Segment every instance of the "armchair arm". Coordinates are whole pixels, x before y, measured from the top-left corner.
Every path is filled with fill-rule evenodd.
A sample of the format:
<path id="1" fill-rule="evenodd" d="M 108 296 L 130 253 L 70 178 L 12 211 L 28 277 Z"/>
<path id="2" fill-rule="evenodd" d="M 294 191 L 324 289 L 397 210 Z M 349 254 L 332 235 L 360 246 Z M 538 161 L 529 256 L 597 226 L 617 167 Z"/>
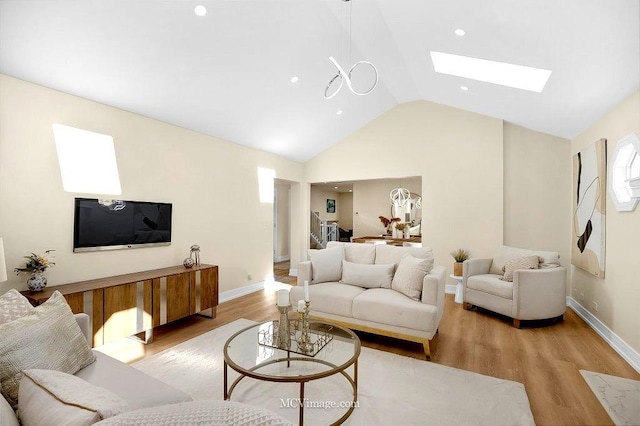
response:
<path id="1" fill-rule="evenodd" d="M 466 292 L 466 287 L 467 279 L 471 276 L 475 275 L 488 274 L 490 270 L 493 259 L 491 258 L 474 258 L 463 261 L 463 278 L 462 282 L 463 292 Z"/>
<path id="2" fill-rule="evenodd" d="M 567 272 L 565 267 L 555 267 L 557 268 L 526 270 L 514 270 L 513 293 L 513 317 L 524 320 L 553 318 L 564 314 L 566 307 L 566 278 Z"/>
<path id="3" fill-rule="evenodd" d="M 439 318 L 441 316 L 444 310 L 445 285 L 446 281 L 445 275 L 446 271 L 445 267 L 437 265 L 432 268 L 429 274 L 426 275 L 423 280 L 423 286 L 421 298 L 421 303 L 429 304 L 437 306 Z"/>
<path id="4" fill-rule="evenodd" d="M 90 319 L 88 315 L 84 313 L 73 314 L 75 318 L 90 348 L 93 346 L 92 333 Z"/>
<path id="5" fill-rule="evenodd" d="M 297 272 L 297 286 L 303 286 L 306 279 L 311 285 L 312 281 L 312 266 L 311 261 L 303 261 L 298 263 Z"/>

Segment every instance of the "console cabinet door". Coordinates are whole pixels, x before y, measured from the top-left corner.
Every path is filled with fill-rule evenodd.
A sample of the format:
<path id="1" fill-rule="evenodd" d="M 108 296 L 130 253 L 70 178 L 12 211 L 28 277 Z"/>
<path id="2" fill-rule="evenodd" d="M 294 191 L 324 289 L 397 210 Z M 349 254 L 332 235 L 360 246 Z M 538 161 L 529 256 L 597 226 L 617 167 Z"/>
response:
<path id="1" fill-rule="evenodd" d="M 153 280 L 153 325 L 156 326 L 165 324 L 190 315 L 190 285 L 189 272 L 182 273 L 156 279 Z"/>
<path id="2" fill-rule="evenodd" d="M 150 280 L 104 288 L 104 344 L 109 343 L 124 337 L 139 333 L 152 328 L 151 310 L 152 292 L 151 294 L 152 285 Z"/>
<path id="3" fill-rule="evenodd" d="M 218 267 L 214 267 L 196 271 L 190 272 L 190 314 L 200 313 L 211 317 L 215 317 L 215 309 L 218 304 Z"/>

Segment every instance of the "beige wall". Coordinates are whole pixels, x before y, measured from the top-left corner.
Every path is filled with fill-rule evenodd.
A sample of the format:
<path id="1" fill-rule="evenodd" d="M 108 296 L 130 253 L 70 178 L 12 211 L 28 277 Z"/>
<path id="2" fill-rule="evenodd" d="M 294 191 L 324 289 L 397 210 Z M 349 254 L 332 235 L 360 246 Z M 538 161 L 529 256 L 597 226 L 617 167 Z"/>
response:
<path id="1" fill-rule="evenodd" d="M 575 299 L 599 319 L 636 351 L 640 353 L 640 316 L 638 309 L 640 298 L 640 276 L 638 267 L 640 234 L 640 207 L 632 212 L 618 212 L 607 190 L 606 217 L 606 230 L 605 279 L 599 279 L 580 269 L 572 267 L 571 282 L 571 295 Z M 617 140 L 633 132 L 640 135 L 640 92 L 636 92 L 571 141 L 571 156 L 601 138 L 607 138 L 607 155 L 610 162 Z M 593 302 L 599 305 L 596 313 Z"/>
<path id="2" fill-rule="evenodd" d="M 340 208 L 339 201 L 339 193 L 315 186 L 311 186 L 310 200 L 311 211 L 317 212 L 322 220 L 326 220 L 332 222 L 338 221 Z M 335 213 L 327 213 L 327 199 L 331 199 L 335 200 Z"/>
<path id="3" fill-rule="evenodd" d="M 21 263 L 21 259 L 26 253 L 55 249 L 56 266 L 46 273 L 51 286 L 69 282 L 181 264 L 192 244 L 200 244 L 202 262 L 220 265 L 220 290 L 224 291 L 264 280 L 272 271 L 273 233 L 273 204 L 259 202 L 256 167 L 275 168 L 277 177 L 297 182 L 302 180 L 303 165 L 274 155 L 245 147 L 9 77 L 0 74 L 0 234 L 4 239 L 7 266 L 10 270 Z M 173 206 L 173 240 L 171 246 L 76 254 L 72 253 L 73 219 L 73 194 L 63 192 L 52 133 L 52 123 L 64 124 L 113 136 L 123 191 L 121 199 L 172 202 Z M 25 289 L 26 277 L 11 274 L 8 282 L 0 283 L 0 293 L 10 288 Z M 301 191 L 295 188 L 296 215 L 300 215 Z M 300 235 L 295 235 L 295 250 L 300 250 Z M 231 215 L 229 205 L 235 206 Z"/>
<path id="4" fill-rule="evenodd" d="M 347 230 L 353 229 L 353 193 L 347 192 L 345 193 L 340 193 L 338 197 L 338 201 L 340 205 L 340 209 L 338 213 L 338 218 L 339 224 L 342 229 Z"/>
<path id="5" fill-rule="evenodd" d="M 354 200 L 353 204 L 354 218 L 354 237 L 373 236 L 386 233 L 386 229 L 379 220 L 379 216 L 383 216 L 387 218 L 392 218 L 391 207 L 389 200 L 389 193 L 393 188 L 402 187 L 409 189 L 412 193 L 421 194 L 422 192 L 421 186 L 422 182 L 421 178 L 417 177 L 402 179 L 382 179 L 354 182 L 353 187 Z"/>
<path id="6" fill-rule="evenodd" d="M 503 125 L 501 120 L 425 101 L 420 101 L 398 105 L 307 163 L 305 168 L 306 180 L 311 182 L 332 181 L 347 181 L 384 178 L 403 178 L 409 176 L 422 176 L 423 216 L 423 240 L 425 245 L 433 248 L 437 263 L 451 269 L 453 261 L 449 252 L 458 247 L 466 247 L 476 254 L 493 253 L 503 240 Z M 357 194 L 354 187 L 354 214 L 357 210 Z"/>
<path id="7" fill-rule="evenodd" d="M 504 127 L 504 237 L 505 245 L 540 250 L 555 251 L 559 252 L 562 265 L 570 267 L 570 243 L 571 217 L 563 212 L 570 210 L 571 197 L 567 196 L 571 190 L 571 144 L 569 140 L 549 135 L 511 124 L 505 122 Z"/>
<path id="8" fill-rule="evenodd" d="M 290 225 L 290 184 L 276 184 L 275 189 L 276 204 L 275 209 L 276 220 L 275 227 L 276 231 L 274 261 L 282 260 L 289 257 Z"/>

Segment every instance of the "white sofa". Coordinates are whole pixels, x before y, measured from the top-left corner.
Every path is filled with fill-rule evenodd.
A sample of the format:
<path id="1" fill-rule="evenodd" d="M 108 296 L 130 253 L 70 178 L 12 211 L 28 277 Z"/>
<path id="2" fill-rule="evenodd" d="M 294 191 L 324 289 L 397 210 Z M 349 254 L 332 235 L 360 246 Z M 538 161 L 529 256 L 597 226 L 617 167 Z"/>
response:
<path id="1" fill-rule="evenodd" d="M 512 318 L 514 328 L 520 328 L 522 320 L 562 319 L 566 309 L 566 269 L 560 265 L 558 252 L 540 251 L 503 246 L 493 258 L 478 258 L 466 260 L 463 264 L 463 278 L 462 283 L 464 298 L 464 308 L 468 310 L 475 306 L 487 309 Z M 534 269 L 519 269 L 518 262 L 529 257 L 536 259 L 529 267 Z M 507 278 L 510 272 L 512 276 L 512 281 L 508 281 L 511 277 Z"/>
<path id="2" fill-rule="evenodd" d="M 335 323 L 353 329 L 421 343 L 422 343 L 427 361 L 431 356 L 429 342 L 437 331 L 444 309 L 445 283 L 445 268 L 441 266 L 433 266 L 433 256 L 431 248 L 403 247 L 367 244 L 330 242 L 326 250 L 343 249 L 343 258 L 349 270 L 340 270 L 340 274 L 328 278 L 325 270 L 335 267 L 314 259 L 314 250 L 310 251 L 311 260 L 299 263 L 297 283 L 290 291 L 290 301 L 295 308 L 298 302 L 304 299 L 304 282 L 309 281 L 310 307 L 310 315 L 315 318 Z M 414 260 L 423 259 L 429 265 L 427 274 L 420 278 L 418 291 L 414 294 L 415 298 L 411 298 L 389 286 L 389 276 L 382 277 L 380 286 L 371 285 L 371 274 L 385 274 L 375 270 L 390 270 L 384 266 L 389 265 L 394 285 L 398 285 L 399 272 L 398 267 L 404 256 Z M 352 269 L 356 269 L 364 281 L 370 281 L 362 286 L 344 281 L 359 281 L 353 278 Z M 344 276 L 349 272 L 349 277 Z"/>
<path id="3" fill-rule="evenodd" d="M 14 410 L 6 398 L 13 398 L 13 394 L 6 387 L 7 395 L 0 395 L 0 426 L 18 426 L 66 424 L 73 425 L 99 424 L 125 426 L 138 425 L 212 424 L 221 425 L 249 425 L 258 426 L 291 425 L 287 420 L 265 409 L 235 402 L 216 400 L 193 401 L 189 395 L 130 366 L 89 347 L 92 332 L 88 315 L 82 314 L 72 315 L 68 305 L 63 307 L 61 316 L 59 310 L 48 316 L 41 311 L 37 311 L 14 289 L 0 297 L 0 328 L 6 334 L 10 334 L 13 342 L 0 348 L 0 366 L 12 369 L 16 361 L 9 352 L 19 352 L 25 356 L 18 357 L 38 366 L 17 369 L 20 373 L 18 411 Z M 87 355 L 95 360 L 79 370 L 72 375 L 52 368 L 50 357 L 76 360 Z M 40 328 L 39 318 L 56 318 L 53 325 L 45 319 L 40 336 L 42 340 L 57 340 L 56 344 L 31 344 L 40 340 L 31 338 L 33 328 Z M 3 383 L 13 385 L 14 374 L 0 375 L 0 391 Z M 59 309 L 61 304 L 66 305 L 63 296 L 55 292 L 53 309 Z M 19 331 L 12 333 L 7 330 L 24 330 L 23 318 L 33 325 L 24 334 Z M 49 330 L 55 330 L 57 337 L 49 339 Z M 42 351 L 42 347 L 53 348 L 52 351 Z M 40 308 L 50 309 L 46 302 Z"/>

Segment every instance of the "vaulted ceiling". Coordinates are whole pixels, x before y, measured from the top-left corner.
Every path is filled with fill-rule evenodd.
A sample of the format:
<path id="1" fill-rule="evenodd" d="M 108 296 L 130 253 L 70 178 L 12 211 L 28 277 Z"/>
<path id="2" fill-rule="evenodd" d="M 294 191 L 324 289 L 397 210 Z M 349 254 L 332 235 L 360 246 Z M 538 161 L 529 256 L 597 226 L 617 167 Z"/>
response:
<path id="1" fill-rule="evenodd" d="M 427 100 L 503 119 L 532 129 L 567 138 L 574 137 L 613 106 L 640 87 L 640 2 L 636 0 L 462 0 L 440 1 L 410 0 L 71 0 L 0 0 L 0 69 L 2 73 L 234 142 L 274 153 L 298 161 L 305 162 L 397 104 L 418 100 Z M 552 74 L 542 94 L 436 73 L 428 52 L 437 51 L 552 70 Z M 337 71 L 327 57 L 334 56 L 345 69 L 358 60 L 372 61 L 379 71 L 379 84 L 368 96 L 356 96 L 345 87 L 331 100 L 323 99 L 324 88 Z M 361 89 L 369 84 L 371 74 L 354 72 L 353 83 Z M 207 8 L 206 16 L 197 16 L 193 9 L 200 4 Z M 460 28 L 467 32 L 462 38 L 453 32 Z"/>

